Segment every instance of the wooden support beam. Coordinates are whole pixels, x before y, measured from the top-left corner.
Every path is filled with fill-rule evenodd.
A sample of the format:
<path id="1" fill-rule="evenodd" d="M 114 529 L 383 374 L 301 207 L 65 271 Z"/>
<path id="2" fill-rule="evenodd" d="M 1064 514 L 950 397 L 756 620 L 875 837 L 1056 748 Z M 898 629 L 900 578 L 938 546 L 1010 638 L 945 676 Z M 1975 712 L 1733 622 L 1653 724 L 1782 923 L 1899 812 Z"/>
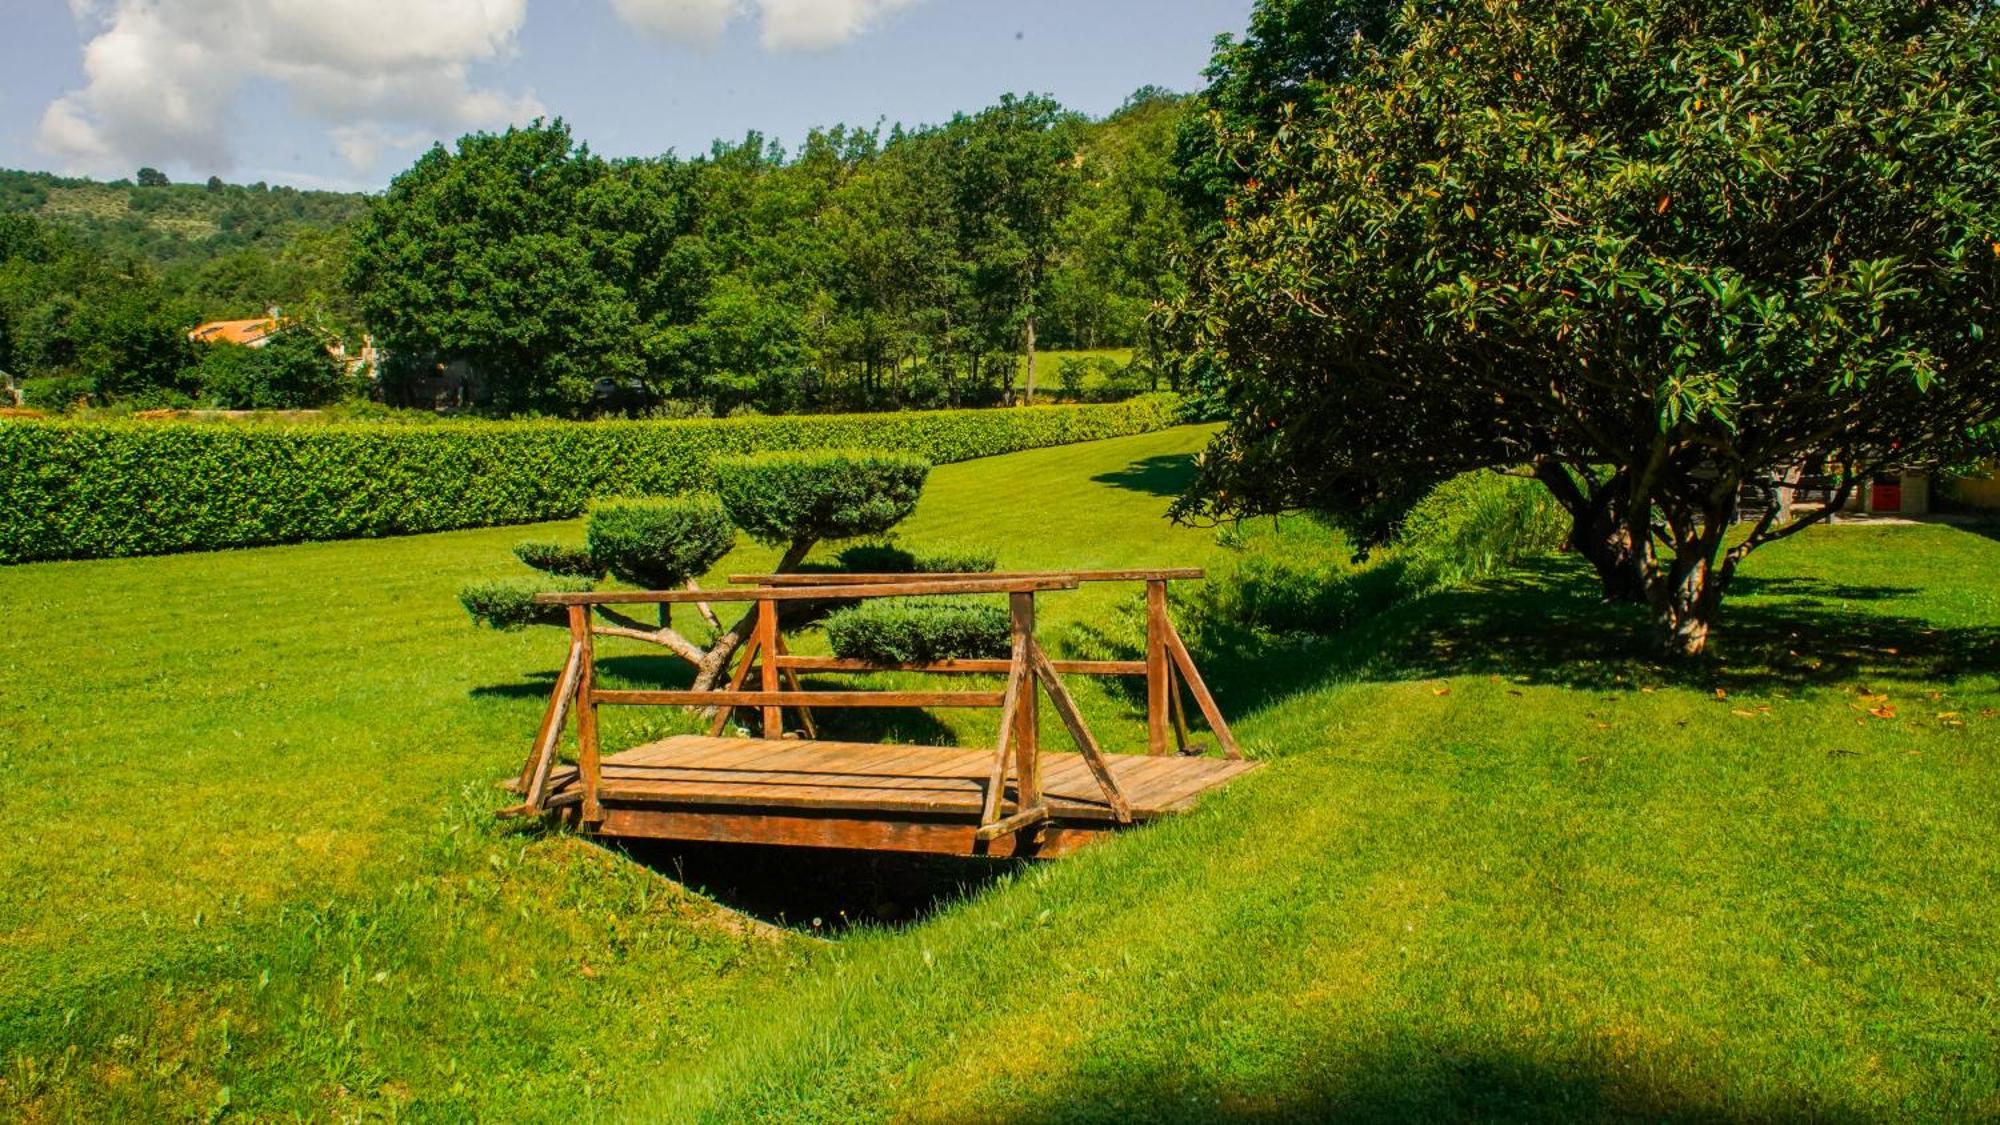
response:
<path id="1" fill-rule="evenodd" d="M 571 706 L 576 696 L 583 657 L 583 646 L 573 643 L 547 708 L 526 768 L 522 791 L 525 805 L 530 811 L 539 811 L 543 806 L 547 783 Z"/>
<path id="2" fill-rule="evenodd" d="M 970 594 L 995 594 L 1077 589 L 1079 582 L 1073 577 L 1065 575 L 1012 579 L 996 579 L 981 575 L 978 579 L 931 579 L 904 575 L 899 583 L 696 591 L 682 590 L 556 592 L 537 593 L 533 600 L 538 605 L 581 606 L 665 604 L 690 604 L 720 602 L 860 600 L 889 597 Z"/>
<path id="3" fill-rule="evenodd" d="M 1025 809 L 1041 804 L 1039 719 L 1038 696 L 1032 674 L 1033 653 L 1039 650 L 1034 637 L 1036 625 L 1035 601 L 1032 593 L 1015 593 L 1010 598 L 1010 618 L 1013 635 L 1022 646 L 1023 666 L 1030 669 L 1030 676 L 1017 700 L 1014 737 L 1017 785 L 1017 808 Z"/>
<path id="4" fill-rule="evenodd" d="M 1089 730 L 1080 711 L 1037 642 L 1031 642 L 1031 656 L 1038 677 L 1049 694 L 1051 702 L 1066 725 L 1086 764 L 1096 779 L 1118 821 L 1124 824 L 1132 824 L 1133 818 L 1129 804 L 1108 767 L 1102 750 Z"/>
<path id="5" fill-rule="evenodd" d="M 780 692 L 779 670 L 777 664 L 777 655 L 779 624 L 776 603 L 768 599 L 759 601 L 756 628 L 759 649 L 766 657 L 760 664 L 760 694 L 775 695 Z M 774 703 L 765 703 L 762 708 L 762 721 L 763 737 L 770 739 L 782 738 L 783 732 L 782 707 Z"/>
<path id="6" fill-rule="evenodd" d="M 1200 580 L 1206 574 L 1201 568 L 1158 568 L 1149 569 L 902 573 L 838 573 L 733 574 L 728 577 L 729 584 L 763 586 L 776 588 L 841 585 L 867 585 L 925 580 L 963 581 L 1067 578 L 1086 583 L 1126 581 Z"/>
<path id="7" fill-rule="evenodd" d="M 583 789 L 582 818 L 587 825 L 601 822 L 603 814 L 599 798 L 601 779 L 594 672 L 594 651 L 588 606 L 574 605 L 569 607 L 568 616 L 573 645 L 582 649 L 577 681 L 576 708 L 578 751 L 578 770 Z"/>
<path id="8" fill-rule="evenodd" d="M 975 839 L 988 841 L 1033 827 L 1050 819 L 1052 811 L 1047 804 L 1040 804 L 1017 812 L 997 821 L 981 825 L 975 832 Z"/>
<path id="9" fill-rule="evenodd" d="M 999 708 L 1003 703 L 1002 691 L 833 691 L 811 690 L 797 692 L 752 690 L 606 690 L 594 692 L 594 702 L 606 705 L 773 707 L 794 706 L 864 708 L 957 708 L 982 709 Z"/>
<path id="10" fill-rule="evenodd" d="M 1228 758 L 1239 761 L 1243 755 L 1226 721 L 1195 666 L 1192 658 L 1174 626 L 1168 620 L 1165 634 L 1170 652 L 1191 692 Z"/>
<path id="11" fill-rule="evenodd" d="M 776 638 L 776 654 L 774 660 L 784 677 L 786 686 L 793 693 L 803 692 L 803 687 L 797 671 L 786 667 L 784 661 L 789 657 L 781 631 Z M 818 736 L 815 719 L 809 707 L 799 706 L 797 710 L 806 736 L 815 740 Z"/>
<path id="12" fill-rule="evenodd" d="M 729 693 L 738 693 L 742 691 L 752 665 L 759 653 L 758 636 L 754 633 L 742 650 L 742 662 L 732 676 L 727 689 Z M 709 736 L 719 737 L 733 716 L 733 707 L 728 705 L 718 706 L 710 724 Z"/>
<path id="13" fill-rule="evenodd" d="M 1171 687 L 1164 634 L 1167 620 L 1166 583 L 1160 580 L 1149 580 L 1146 585 L 1146 608 L 1147 616 L 1145 660 L 1147 683 L 1147 722 L 1149 754 L 1157 756 L 1166 753 L 1168 729 L 1168 694 Z"/>
<path id="14" fill-rule="evenodd" d="M 778 660 L 779 668 L 803 672 L 913 672 L 947 674 L 978 674 L 1005 675 L 1011 670 L 1011 660 L 990 658 L 959 658 L 917 663 L 882 664 L 853 658 L 784 654 Z M 1088 660 L 1054 660 L 1053 665 L 1063 674 L 1098 675 L 1146 675 L 1148 670 L 1146 661 Z"/>
<path id="15" fill-rule="evenodd" d="M 1023 689 L 1033 691 L 1033 682 L 1028 673 L 1027 638 L 1017 631 L 1012 640 L 1013 661 L 1003 696 L 997 744 L 982 805 L 981 825 L 995 823 L 999 818 L 1007 772 L 1008 752 L 1012 741 Z"/>

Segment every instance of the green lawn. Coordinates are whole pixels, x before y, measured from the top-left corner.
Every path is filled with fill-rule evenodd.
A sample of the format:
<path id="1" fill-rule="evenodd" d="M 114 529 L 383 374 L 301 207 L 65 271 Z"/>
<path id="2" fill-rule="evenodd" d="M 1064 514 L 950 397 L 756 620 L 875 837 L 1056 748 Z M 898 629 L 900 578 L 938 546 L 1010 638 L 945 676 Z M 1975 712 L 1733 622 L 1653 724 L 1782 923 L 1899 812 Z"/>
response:
<path id="1" fill-rule="evenodd" d="M 0 568 L 0 756 L 13 830 L 0 840 L 0 1114 L 38 1118 L 145 1116 L 723 1116 L 984 1118 L 1590 1116 L 1990 1117 L 2000 1113 L 2000 777 L 2000 541 L 1972 529 L 1827 528 L 1754 556 L 1711 663 L 1679 670 L 1645 660 L 1638 620 L 1600 605 L 1567 559 L 1398 608 L 1334 640 L 1256 649 L 1210 638 L 1206 667 L 1250 752 L 1272 763 L 1187 816 L 1008 878 L 925 922 L 826 941 L 754 923 L 599 847 L 494 823 L 491 780 L 518 765 L 562 645 L 548 630 L 498 635 L 468 626 L 452 595 L 465 579 L 504 572 L 521 528 L 175 557 Z M 939 468 L 906 538 L 991 543 L 1009 568 L 1216 561 L 1214 538 L 1158 519 L 1202 433 L 1182 430 Z M 1044 601 L 1053 636 L 1072 644 L 1116 623 L 1120 592 L 1091 588 Z M 1132 700 L 1093 686 L 1084 703 L 1118 749 L 1138 743 Z M 635 651 L 608 651 L 611 677 L 641 681 L 661 668 Z M 890 735 L 978 736 L 978 719 L 943 718 Z M 626 742 L 681 720 L 658 715 L 608 732 Z M 745 549 L 721 569 L 766 566 L 769 555 Z"/>

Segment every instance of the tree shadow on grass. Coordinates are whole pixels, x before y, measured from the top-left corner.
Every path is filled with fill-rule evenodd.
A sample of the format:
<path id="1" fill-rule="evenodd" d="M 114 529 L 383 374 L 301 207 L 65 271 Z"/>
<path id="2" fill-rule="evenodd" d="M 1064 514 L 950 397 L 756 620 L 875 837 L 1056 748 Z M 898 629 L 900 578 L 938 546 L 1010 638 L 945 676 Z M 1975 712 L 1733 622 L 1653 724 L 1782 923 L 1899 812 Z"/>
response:
<path id="1" fill-rule="evenodd" d="M 1706 657 L 1673 661 L 1659 654 L 1651 621 L 1642 607 L 1605 604 L 1596 585 L 1573 558 L 1533 559 L 1505 577 L 1425 595 L 1363 618 L 1333 635 L 1276 637 L 1213 620 L 1188 639 L 1198 666 L 1226 716 L 1239 716 L 1332 681 L 1389 682 L 1484 674 L 1605 692 L 1665 685 L 1756 692 L 1867 682 L 1871 677 L 1943 682 L 1971 675 L 2000 673 L 2000 627 L 1940 627 L 1920 618 L 1887 611 L 1896 599 L 1917 592 L 1905 587 L 1861 586 L 1796 577 L 1744 580 L 1726 603 Z M 1139 655 L 1134 644 L 1093 631 L 1089 644 L 1100 653 L 1129 659 Z M 1117 689 L 1138 704 L 1145 686 L 1136 678 Z"/>
<path id="2" fill-rule="evenodd" d="M 1375 622 L 1375 632 L 1403 617 L 1411 627 L 1389 632 L 1363 668 L 1369 679 L 1405 679 L 1487 673 L 1601 691 L 1656 684 L 1749 690 L 1773 690 L 1850 683 L 1874 677 L 1938 681 L 2000 670 L 2000 627 L 1947 627 L 1877 608 L 1915 591 L 1892 587 L 1862 587 L 1802 578 L 1767 579 L 1737 590 L 1725 603 L 1707 656 L 1675 661 L 1657 655 L 1652 623 L 1640 607 L 1606 605 L 1571 560 L 1549 559 L 1532 562 L 1506 578 L 1428 596 Z"/>
<path id="3" fill-rule="evenodd" d="M 1855 1122 L 1872 1119 L 1864 1110 L 1824 1103 L 1807 1093 L 1739 1099 L 1693 1079 L 1651 1080 L 1646 1060 L 1623 1061 L 1614 1067 L 1596 1058 L 1542 1059 L 1486 1045 L 1466 1046 L 1405 1034 L 1358 1057 L 1352 1051 L 1304 1062 L 1290 1075 L 1292 1090 L 1276 1095 L 1208 1087 L 1179 1070 L 1158 1069 L 1135 1076 L 1079 1074 L 1062 1088 L 1038 1099 L 1046 1111 L 1010 1114 L 1010 1121 L 1281 1121 L 1638 1120 L 1704 1122 L 1767 1121 Z"/>
<path id="4" fill-rule="evenodd" d="M 1160 454 L 1134 461 L 1119 469 L 1099 474 L 1089 478 L 1095 483 L 1162 497 L 1179 497 L 1193 481 L 1195 473 L 1193 454 Z"/>

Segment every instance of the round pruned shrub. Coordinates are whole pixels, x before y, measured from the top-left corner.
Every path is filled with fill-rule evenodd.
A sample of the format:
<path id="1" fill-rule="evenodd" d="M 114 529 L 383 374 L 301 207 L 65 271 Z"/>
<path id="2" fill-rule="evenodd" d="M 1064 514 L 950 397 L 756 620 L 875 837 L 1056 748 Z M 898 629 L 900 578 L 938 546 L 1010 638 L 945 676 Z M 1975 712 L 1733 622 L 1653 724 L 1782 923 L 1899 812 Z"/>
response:
<path id="1" fill-rule="evenodd" d="M 720 502 L 705 493 L 671 497 L 604 501 L 594 506 L 587 522 L 588 553 L 592 561 L 620 579 L 646 589 L 677 588 L 713 567 L 734 545 L 734 529 Z"/>
<path id="2" fill-rule="evenodd" d="M 514 554 L 522 563 L 542 572 L 563 577 L 602 578 L 607 568 L 597 561 L 587 547 L 531 541 L 516 544 Z"/>
<path id="3" fill-rule="evenodd" d="M 824 624 L 831 648 L 838 657 L 893 664 L 926 662 L 948 659 L 1007 657 L 1011 649 L 1011 624 L 1007 608 L 989 602 L 953 597 L 871 599 L 829 615 Z"/>
<path id="4" fill-rule="evenodd" d="M 749 535 L 766 544 L 789 545 L 886 533 L 914 510 L 931 466 L 929 461 L 911 454 L 886 451 L 832 449 L 772 452 L 717 459 L 715 470 L 717 491 L 730 518 Z"/>
<path id="5" fill-rule="evenodd" d="M 459 595 L 460 602 L 475 622 L 502 631 L 516 631 L 531 625 L 565 625 L 568 620 L 566 607 L 536 605 L 532 599 L 540 592 L 586 592 L 592 588 L 590 582 L 571 578 L 553 579 L 508 579 L 477 582 L 463 588 Z"/>

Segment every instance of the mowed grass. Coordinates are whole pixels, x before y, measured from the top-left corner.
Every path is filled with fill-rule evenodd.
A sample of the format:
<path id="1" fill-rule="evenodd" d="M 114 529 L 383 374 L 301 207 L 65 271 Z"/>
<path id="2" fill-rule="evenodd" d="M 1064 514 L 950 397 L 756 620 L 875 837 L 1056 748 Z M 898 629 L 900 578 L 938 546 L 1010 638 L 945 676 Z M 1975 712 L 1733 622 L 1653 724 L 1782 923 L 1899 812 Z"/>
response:
<path id="1" fill-rule="evenodd" d="M 588 843 L 494 824 L 492 779 L 516 767 L 561 645 L 550 632 L 475 632 L 451 599 L 464 579 L 508 571 L 513 529 L 219 554 L 0 569 L 0 733 L 13 831 L 0 841 L 12 893 L 0 898 L 0 1104 L 12 1115 L 572 1116 L 989 1119 L 1797 1116 L 1957 1118 L 1999 1115 L 2000 783 L 2000 541 L 1971 529 L 1850 527 L 1819 531 L 1755 556 L 1712 661 L 1682 669 L 1646 659 L 1640 620 L 1602 605 L 1566 559 L 1397 608 L 1333 640 L 1265 646 L 1206 637 L 1206 671 L 1263 770 L 1176 819 L 1013 877 L 926 922 L 824 942 L 754 924 Z M 1216 562 L 1213 537 L 1159 520 L 1202 433 L 1186 430 L 939 468 L 905 538 L 991 543 L 1009 568 Z M 1122 631 L 1122 590 L 1096 587 L 1043 599 L 1051 635 L 1073 646 Z M 1084 699 L 1101 734 L 1134 748 L 1134 701 L 1093 684 Z M 943 716 L 884 733 L 983 738 L 978 721 Z M 614 678 L 665 672 L 634 651 L 607 651 Z M 718 569 L 759 569 L 769 553 L 746 548 Z"/>

